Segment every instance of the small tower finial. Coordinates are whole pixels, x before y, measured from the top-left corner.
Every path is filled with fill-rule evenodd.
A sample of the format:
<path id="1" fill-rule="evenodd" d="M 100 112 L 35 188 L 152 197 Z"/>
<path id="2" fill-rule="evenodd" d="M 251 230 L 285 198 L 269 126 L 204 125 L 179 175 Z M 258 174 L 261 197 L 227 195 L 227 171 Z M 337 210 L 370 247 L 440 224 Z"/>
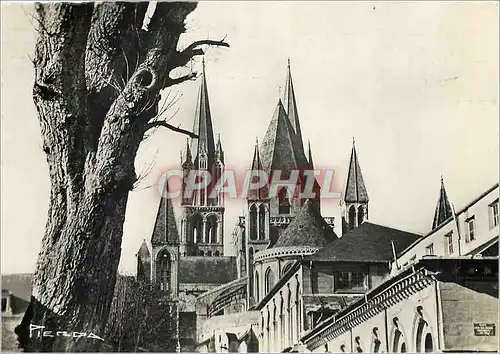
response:
<path id="1" fill-rule="evenodd" d="M 258 145 L 258 137 L 256 135 L 256 145 Z"/>
<path id="2" fill-rule="evenodd" d="M 287 67 L 290 68 L 290 59 L 288 56 L 287 61 Z"/>
<path id="3" fill-rule="evenodd" d="M 202 61 L 202 66 L 204 72 L 205 70 L 205 60 L 203 56 Z"/>
<path id="4" fill-rule="evenodd" d="M 355 144 L 355 138 L 353 135 L 352 140 L 353 147 Z"/>
<path id="5" fill-rule="evenodd" d="M 281 86 L 279 86 L 279 97 L 281 100 Z"/>

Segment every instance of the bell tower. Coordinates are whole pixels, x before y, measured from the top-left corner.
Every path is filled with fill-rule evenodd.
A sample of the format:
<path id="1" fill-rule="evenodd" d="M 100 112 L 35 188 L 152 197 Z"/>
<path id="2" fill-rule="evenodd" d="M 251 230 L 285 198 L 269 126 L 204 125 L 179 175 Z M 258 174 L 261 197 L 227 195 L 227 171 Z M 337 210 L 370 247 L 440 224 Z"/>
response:
<path id="1" fill-rule="evenodd" d="M 342 235 L 360 225 L 365 221 L 368 220 L 368 207 L 369 199 L 366 187 L 363 178 L 360 167 L 356 150 L 354 138 L 353 139 L 352 148 L 346 185 L 342 202 Z"/>
<path id="2" fill-rule="evenodd" d="M 215 189 L 217 182 L 224 172 L 224 153 L 220 137 L 215 145 L 204 60 L 202 76 L 195 116 L 193 132 L 197 134 L 199 138 L 188 141 L 184 155 L 181 162 L 184 177 L 183 181 L 182 198 L 181 234 L 179 248 L 180 256 L 223 256 L 224 249 L 223 238 L 224 214 L 225 210 L 223 194 Z M 199 185 L 202 187 L 190 188 L 195 185 Z M 204 180 L 209 182 L 204 184 Z"/>

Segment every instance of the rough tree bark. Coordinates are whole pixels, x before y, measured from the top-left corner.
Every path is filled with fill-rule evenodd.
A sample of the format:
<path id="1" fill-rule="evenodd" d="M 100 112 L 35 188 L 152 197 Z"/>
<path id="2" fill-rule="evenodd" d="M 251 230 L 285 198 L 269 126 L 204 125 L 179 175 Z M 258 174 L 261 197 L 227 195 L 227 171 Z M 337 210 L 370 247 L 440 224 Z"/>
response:
<path id="1" fill-rule="evenodd" d="M 163 126 L 193 136 L 193 134 L 157 121 L 158 104 L 161 90 L 194 77 L 192 73 L 180 78 L 170 78 L 171 71 L 188 63 L 190 59 L 204 53 L 199 47 L 203 44 L 229 46 L 223 41 L 197 41 L 183 50 L 177 50 L 179 36 L 185 31 L 184 24 L 186 16 L 196 8 L 196 2 L 158 2 L 147 32 L 141 30 L 148 3 L 67 3 L 35 3 L 38 30 L 34 59 L 35 77 L 33 96 L 37 110 L 50 176 L 50 196 L 48 218 L 34 276 L 31 303 L 21 323 L 16 329 L 21 347 L 26 351 L 93 351 L 99 349 L 100 340 L 71 337 L 30 335 L 30 324 L 45 326 L 54 335 L 59 331 L 91 333 L 102 337 L 110 309 L 120 256 L 123 226 L 128 194 L 136 180 L 134 161 L 140 143 L 147 129 L 156 126 Z"/>

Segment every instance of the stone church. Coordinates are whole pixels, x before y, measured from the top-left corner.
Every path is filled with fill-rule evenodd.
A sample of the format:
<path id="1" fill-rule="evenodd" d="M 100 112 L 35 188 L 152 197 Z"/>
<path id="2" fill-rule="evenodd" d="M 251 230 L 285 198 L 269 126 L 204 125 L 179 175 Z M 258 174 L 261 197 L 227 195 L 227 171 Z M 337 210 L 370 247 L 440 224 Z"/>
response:
<path id="1" fill-rule="evenodd" d="M 224 256 L 225 207 L 223 195 L 204 190 L 199 190 L 187 196 L 184 183 L 180 211 L 175 215 L 171 199 L 161 198 L 151 240 L 143 242 L 137 254 L 137 279 L 149 282 L 179 302 L 179 342 L 181 351 L 195 351 L 205 344 L 205 351 L 219 351 L 237 342 L 240 352 L 242 341 L 247 351 L 258 351 L 257 338 L 252 328 L 258 327 L 258 320 L 253 309 L 299 258 L 312 254 L 338 238 L 334 230 L 341 230 L 342 234 L 357 227 L 368 218 L 368 196 L 353 141 L 347 180 L 340 207 L 342 215 L 340 222 L 333 217 L 322 217 L 319 183 L 314 176 L 305 172 L 314 169 L 311 149 L 308 143 L 307 156 L 304 146 L 290 66 L 288 61 L 284 97 L 279 99 L 263 140 L 256 143 L 251 160 L 253 170 L 265 171 L 269 176 L 281 169 L 281 180 L 287 179 L 293 171 L 299 171 L 298 192 L 312 185 L 314 197 L 307 199 L 283 186 L 272 196 L 268 187 L 247 191 L 245 214 L 239 217 L 234 228 L 231 241 L 236 251 L 234 256 Z M 183 153 L 181 166 L 185 176 L 192 170 L 207 170 L 217 177 L 224 173 L 224 152 L 220 139 L 215 143 L 204 63 L 194 123 L 194 132 L 200 136 L 188 143 Z M 222 315 L 225 320 L 224 326 L 241 327 L 238 333 L 221 332 L 217 339 L 217 329 L 209 324 Z M 234 337 L 232 342 L 228 339 L 230 334 Z"/>

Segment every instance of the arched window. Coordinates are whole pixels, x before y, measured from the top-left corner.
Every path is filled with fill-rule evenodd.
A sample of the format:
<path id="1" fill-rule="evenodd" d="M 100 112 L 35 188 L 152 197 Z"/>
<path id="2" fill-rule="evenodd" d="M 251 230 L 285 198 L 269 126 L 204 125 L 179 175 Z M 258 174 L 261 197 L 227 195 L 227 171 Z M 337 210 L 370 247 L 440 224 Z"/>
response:
<path id="1" fill-rule="evenodd" d="M 165 291 L 170 291 L 171 277 L 171 260 L 169 252 L 165 248 L 158 253 L 157 258 L 156 273 L 156 277 L 160 290 Z"/>
<path id="2" fill-rule="evenodd" d="M 212 251 L 210 250 L 207 251 L 207 256 L 211 257 L 212 255 Z"/>
<path id="3" fill-rule="evenodd" d="M 271 268 L 269 267 L 268 267 L 265 274 L 265 294 L 268 294 L 274 285 L 274 275 Z"/>
<path id="4" fill-rule="evenodd" d="M 255 273 L 255 291 L 254 295 L 257 303 L 259 300 L 259 276 L 257 270 Z"/>
<path id="5" fill-rule="evenodd" d="M 351 230 L 355 227 L 356 215 L 356 210 L 355 206 L 351 206 L 349 209 L 349 229 Z"/>
<path id="6" fill-rule="evenodd" d="M 259 207 L 259 240 L 263 240 L 265 239 L 266 221 L 266 209 L 264 205 L 262 203 Z"/>
<path id="7" fill-rule="evenodd" d="M 190 239 L 195 243 L 203 243 L 202 233 L 203 227 L 203 220 L 202 216 L 198 213 L 197 213 L 192 216 L 191 223 L 191 227 L 192 233 Z"/>
<path id="8" fill-rule="evenodd" d="M 215 215 L 211 215 L 209 216 L 208 216 L 206 221 L 205 236 L 205 242 L 208 243 L 216 243 L 218 242 L 217 238 L 218 228 L 218 221 L 216 216 Z"/>
<path id="9" fill-rule="evenodd" d="M 248 258 L 247 271 L 249 275 L 253 274 L 253 266 L 254 252 L 252 247 L 250 247 L 248 251 Z M 254 289 L 254 277 L 250 276 L 248 277 L 249 283 L 249 296 L 251 296 L 255 294 Z"/>
<path id="10" fill-rule="evenodd" d="M 249 217 L 250 235 L 250 239 L 252 240 L 256 240 L 257 238 L 257 209 L 255 205 L 253 203 L 250 208 Z"/>
<path id="11" fill-rule="evenodd" d="M 424 341 L 425 348 L 425 352 L 434 352 L 433 339 L 431 333 L 427 333 L 425 337 L 425 343 Z"/>
<path id="12" fill-rule="evenodd" d="M 199 251 L 199 256 L 204 256 L 204 251 L 202 250 Z"/>
<path id="13" fill-rule="evenodd" d="M 214 257 L 215 255 L 216 257 L 220 256 L 220 252 L 219 251 L 215 251 L 214 253 Z"/>
<path id="14" fill-rule="evenodd" d="M 279 214 L 290 214 L 290 201 L 287 194 L 287 189 L 283 186 L 278 193 L 278 210 Z"/>
<path id="15" fill-rule="evenodd" d="M 359 226 L 363 223 L 365 215 L 364 207 L 363 206 L 359 206 L 358 211 L 358 226 Z"/>

